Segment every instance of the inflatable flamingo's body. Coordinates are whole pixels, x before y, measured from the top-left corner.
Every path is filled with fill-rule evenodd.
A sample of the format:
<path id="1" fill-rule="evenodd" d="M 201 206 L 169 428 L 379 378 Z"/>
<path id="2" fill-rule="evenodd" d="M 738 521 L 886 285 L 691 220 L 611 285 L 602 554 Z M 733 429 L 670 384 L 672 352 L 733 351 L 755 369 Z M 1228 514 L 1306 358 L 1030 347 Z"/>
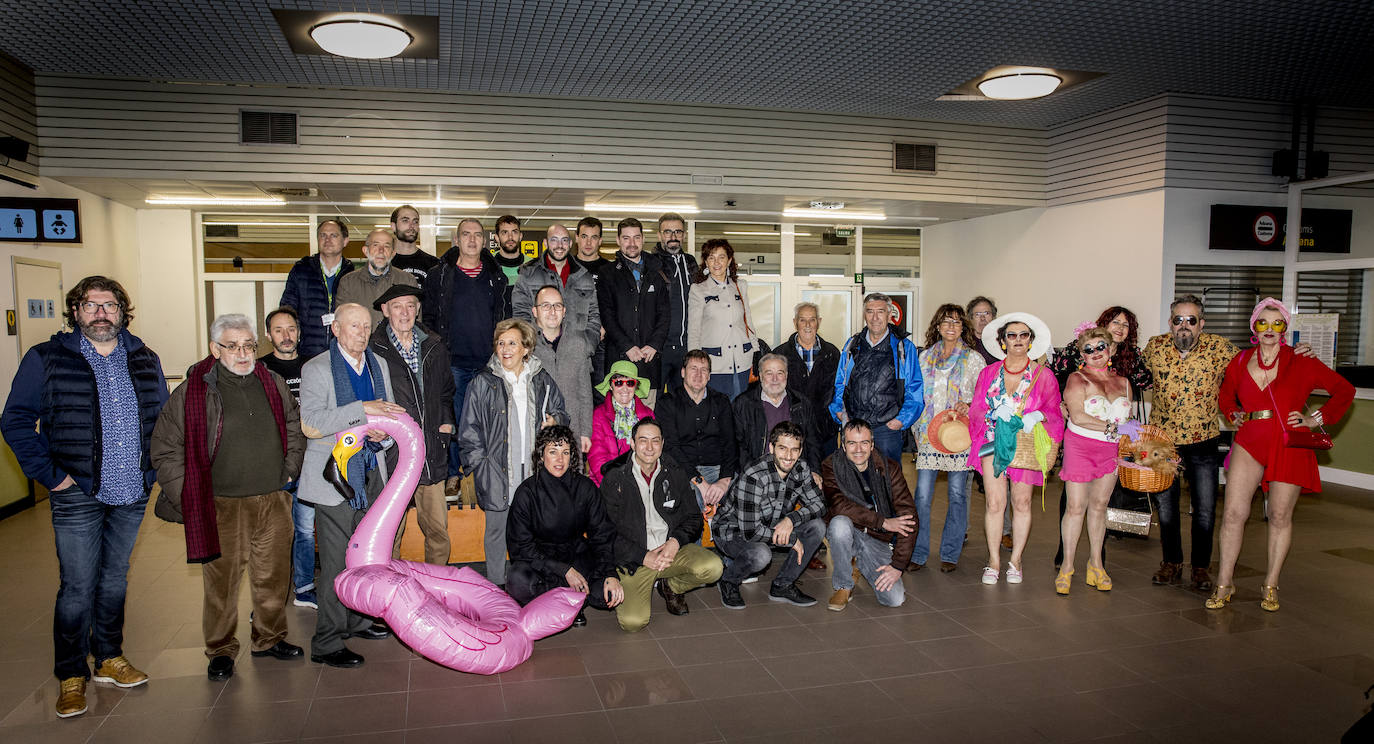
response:
<path id="1" fill-rule="evenodd" d="M 454 669 L 483 675 L 506 671 L 525 661 L 531 654 L 533 641 L 569 627 L 586 598 L 570 588 L 552 589 L 522 608 L 512 598 L 474 570 L 391 559 L 391 551 L 424 460 L 423 433 L 409 416 L 400 413 L 396 418 L 370 417 L 368 423 L 339 433 L 334 455 L 336 462 L 349 457 L 361 447 L 368 429 L 384 430 L 399 445 L 399 461 L 388 482 L 352 536 L 346 554 L 346 569 L 335 578 L 335 592 L 345 605 L 362 614 L 382 618 L 403 642 L 422 656 Z"/>

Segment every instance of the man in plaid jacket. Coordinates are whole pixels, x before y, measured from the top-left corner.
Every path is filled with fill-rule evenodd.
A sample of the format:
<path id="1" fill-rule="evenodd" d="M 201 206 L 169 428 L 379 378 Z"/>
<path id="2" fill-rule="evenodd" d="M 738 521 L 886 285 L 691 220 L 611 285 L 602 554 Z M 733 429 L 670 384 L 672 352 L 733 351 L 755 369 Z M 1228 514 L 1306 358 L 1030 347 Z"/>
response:
<path id="1" fill-rule="evenodd" d="M 772 546 L 789 548 L 787 556 L 770 586 L 769 599 L 801 606 L 815 605 L 816 600 L 802 592 L 795 583 L 824 538 L 824 500 L 807 464 L 802 458 L 804 433 L 797 424 L 784 420 L 770 431 L 768 453 L 745 469 L 722 501 L 712 524 L 713 535 L 717 546 L 728 561 L 719 583 L 723 604 L 730 609 L 743 609 L 745 605 L 740 594 L 740 585 L 746 578 L 765 569 L 772 560 Z"/>

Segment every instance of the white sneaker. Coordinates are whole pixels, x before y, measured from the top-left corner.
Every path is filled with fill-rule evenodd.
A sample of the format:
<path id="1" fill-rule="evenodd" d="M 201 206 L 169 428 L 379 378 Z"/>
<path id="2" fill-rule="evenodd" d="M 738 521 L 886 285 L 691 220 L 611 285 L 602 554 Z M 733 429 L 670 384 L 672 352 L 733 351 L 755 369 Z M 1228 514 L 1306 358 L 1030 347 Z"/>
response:
<path id="1" fill-rule="evenodd" d="M 1008 584 L 1018 584 L 1022 583 L 1023 578 L 1021 570 L 1008 562 L 1007 574 L 1006 579 Z"/>
<path id="2" fill-rule="evenodd" d="M 985 566 L 982 572 L 981 580 L 984 585 L 995 585 L 998 581 L 999 575 L 999 571 L 989 566 Z"/>

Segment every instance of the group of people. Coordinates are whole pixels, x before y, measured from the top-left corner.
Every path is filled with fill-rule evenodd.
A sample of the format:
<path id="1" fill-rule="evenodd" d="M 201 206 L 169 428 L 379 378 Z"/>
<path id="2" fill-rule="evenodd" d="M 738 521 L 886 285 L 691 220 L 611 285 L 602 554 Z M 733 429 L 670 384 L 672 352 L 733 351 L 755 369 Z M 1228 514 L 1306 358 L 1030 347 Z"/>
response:
<path id="1" fill-rule="evenodd" d="M 1354 394 L 1349 384 L 1299 347 L 1284 344 L 1289 310 L 1269 299 L 1254 310 L 1255 347 L 1244 352 L 1204 330 L 1203 302 L 1189 295 L 1170 307 L 1170 331 L 1138 349 L 1136 316 L 1123 307 L 1110 308 L 1056 353 L 1046 324 L 1028 313 L 999 314 L 989 297 L 937 308 L 920 346 L 891 322 L 891 299 L 877 292 L 863 298 L 863 328 L 837 346 L 819 337 L 820 310 L 805 301 L 793 313 L 796 332 L 774 350 L 757 337 L 729 242 L 706 241 L 700 266 L 682 247 L 686 224 L 678 214 L 659 218 L 657 250 L 645 253 L 643 226 L 632 217 L 617 224 L 615 259 L 602 259 L 600 221 L 548 227 L 539 256 L 523 260 L 517 218 L 497 220 L 495 253 L 475 218 L 457 224 L 451 249 L 438 258 L 418 250 L 419 212 L 401 206 L 387 229 L 369 232 L 360 269 L 343 258 L 348 226 L 328 219 L 316 230 L 320 250 L 292 267 L 280 306 L 264 320 L 271 351 L 259 357 L 259 329 L 245 315 L 222 315 L 211 322 L 209 353 L 169 395 L 158 357 L 126 329 L 135 309 L 118 281 L 88 276 L 67 293 L 65 316 L 71 327 L 23 356 L 0 425 L 26 474 L 49 490 L 61 574 L 54 628 L 59 717 L 82 714 L 92 655 L 96 680 L 131 688 L 148 680 L 121 652 L 123 605 L 130 552 L 155 481 L 162 487 L 155 512 L 185 525 L 187 559 L 203 564 L 203 626 L 210 679 L 228 679 L 239 651 L 237 597 L 245 571 L 252 591 L 251 655 L 295 660 L 305 651 L 287 641 L 287 602 L 317 609 L 310 659 L 345 669 L 364 662 L 345 640 L 387 638 L 389 628 L 342 605 L 333 589 L 350 537 L 398 460 L 394 441 L 370 429 L 360 476 L 347 489 L 325 475 L 336 433 L 404 412 L 423 430 L 426 454 L 414 500 L 427 563 L 448 564 L 447 504 L 468 477 L 483 515 L 486 576 L 523 604 L 553 587 L 572 586 L 629 632 L 647 626 L 654 592 L 672 615 L 688 614 L 687 592 L 715 583 L 725 609 L 744 609 L 742 590 L 783 554 L 766 596 L 798 607 L 817 604 L 797 583 L 828 543 L 833 611 L 844 611 L 861 577 L 884 607 L 904 603 L 903 572 L 923 569 L 931 554 L 930 510 L 939 473 L 948 479 L 948 507 L 938 550 L 941 571 L 956 571 L 967 535 L 970 479 L 986 492 L 984 584 L 1021 583 L 1032 493 L 1057 464 L 1065 485 L 1057 593 L 1069 594 L 1081 531 L 1088 531 L 1087 585 L 1110 591 L 1102 553 L 1106 506 L 1116 484 L 1117 440 L 1137 432 L 1142 390 L 1155 390 L 1150 417 L 1176 444 L 1193 499 L 1193 582 L 1220 609 L 1234 592 L 1234 566 L 1255 485 L 1269 493 L 1270 566 L 1262 591 L 1264 609 L 1276 610 L 1278 574 L 1291 541 L 1291 516 L 1298 494 L 1319 489 L 1315 457 L 1289 436 L 1340 418 Z M 1231 453 L 1218 582 L 1208 576 L 1217 488 L 1219 413 L 1239 427 Z M 1156 495 L 1164 554 L 1155 584 L 1182 580 L 1178 482 Z M 1304 413 L 1307 395 L 1321 387 L 1331 398 L 1319 411 Z M 914 492 L 900 464 L 903 450 L 916 453 Z"/>

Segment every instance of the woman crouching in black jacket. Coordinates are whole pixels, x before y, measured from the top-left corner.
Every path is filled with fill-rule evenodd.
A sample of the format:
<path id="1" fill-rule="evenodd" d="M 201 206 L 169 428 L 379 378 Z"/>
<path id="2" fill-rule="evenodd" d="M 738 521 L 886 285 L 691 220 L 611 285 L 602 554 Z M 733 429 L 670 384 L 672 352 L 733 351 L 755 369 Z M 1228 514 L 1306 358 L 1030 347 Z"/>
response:
<path id="1" fill-rule="evenodd" d="M 624 591 L 616 576 L 613 552 L 616 529 L 605 513 L 602 499 L 591 480 L 577 471 L 580 461 L 577 438 L 568 426 L 552 425 L 541 430 L 536 437 L 533 456 L 535 473 L 520 484 L 512 501 L 507 527 L 507 548 L 511 559 L 505 590 L 522 606 L 549 589 L 566 586 L 588 595 L 588 605 L 608 611 L 624 600 Z M 586 625 L 585 615 L 580 611 L 573 625 Z"/>

